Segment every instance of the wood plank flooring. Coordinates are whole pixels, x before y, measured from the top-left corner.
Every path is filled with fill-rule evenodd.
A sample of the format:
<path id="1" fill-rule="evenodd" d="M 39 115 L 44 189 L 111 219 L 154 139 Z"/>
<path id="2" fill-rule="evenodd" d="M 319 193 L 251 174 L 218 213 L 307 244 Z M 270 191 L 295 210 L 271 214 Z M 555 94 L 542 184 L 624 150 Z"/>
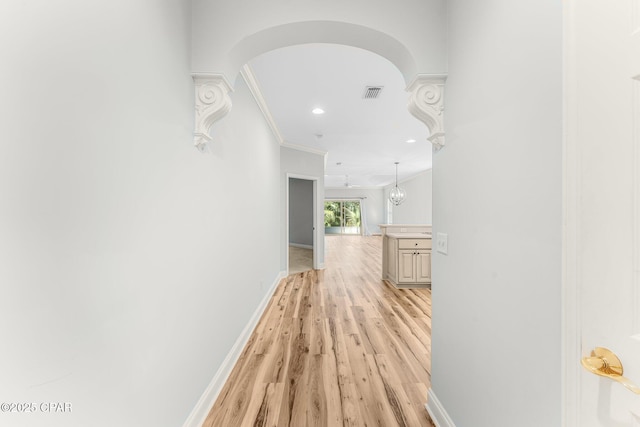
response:
<path id="1" fill-rule="evenodd" d="M 381 237 L 337 236 L 326 238 L 326 270 L 291 274 L 280 283 L 265 312 L 202 427 L 263 426 L 267 427 L 338 426 L 433 426 L 424 407 L 430 380 L 431 320 L 431 293 L 429 289 L 399 290 L 381 280 Z"/>

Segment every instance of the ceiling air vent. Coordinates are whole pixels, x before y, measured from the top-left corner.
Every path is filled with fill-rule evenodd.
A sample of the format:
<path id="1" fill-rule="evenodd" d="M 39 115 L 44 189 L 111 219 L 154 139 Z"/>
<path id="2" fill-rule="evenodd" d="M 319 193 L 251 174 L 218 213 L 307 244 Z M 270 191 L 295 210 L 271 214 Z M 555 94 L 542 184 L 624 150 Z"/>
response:
<path id="1" fill-rule="evenodd" d="M 378 98 L 383 88 L 383 86 L 367 86 L 365 89 L 363 96 L 364 99 L 373 99 Z"/>

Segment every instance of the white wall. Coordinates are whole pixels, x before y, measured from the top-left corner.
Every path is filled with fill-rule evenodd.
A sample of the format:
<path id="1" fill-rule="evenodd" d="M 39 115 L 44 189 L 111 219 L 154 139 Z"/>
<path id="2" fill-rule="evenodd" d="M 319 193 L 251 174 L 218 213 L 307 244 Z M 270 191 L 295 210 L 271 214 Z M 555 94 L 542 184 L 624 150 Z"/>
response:
<path id="1" fill-rule="evenodd" d="M 432 388 L 457 426 L 490 427 L 520 427 L 559 426 L 561 411 L 560 332 L 561 314 L 561 216 L 562 102 L 562 3 L 554 0 L 519 2 L 508 0 L 448 0 L 449 73 L 445 91 L 447 145 L 433 157 L 433 232 L 448 232 L 448 256 L 433 252 L 433 319 Z"/>
<path id="2" fill-rule="evenodd" d="M 314 0 L 274 0 L 267 2 L 259 0 L 245 0 L 240 4 L 234 0 L 193 0 L 193 71 L 232 75 L 246 62 L 264 52 L 289 45 L 318 42 L 346 44 L 377 52 L 398 66 L 408 83 L 418 72 L 436 74 L 446 71 L 445 40 L 445 0 L 404 0 L 393 2 L 382 0 L 326 0 L 321 2 Z"/>
<path id="3" fill-rule="evenodd" d="M 430 169 L 409 179 L 399 182 L 398 186 L 406 191 L 407 196 L 404 202 L 398 206 L 393 206 L 393 224 L 432 224 L 432 170 Z M 390 190 L 396 185 L 386 186 L 384 191 L 385 203 L 389 196 Z"/>
<path id="4" fill-rule="evenodd" d="M 325 199 L 338 198 L 352 198 L 356 199 L 363 198 L 367 198 L 362 201 L 366 217 L 368 234 L 380 234 L 379 224 L 384 223 L 384 216 L 386 203 L 384 199 L 383 189 L 365 188 L 325 188 Z"/>
<path id="5" fill-rule="evenodd" d="M 289 243 L 309 246 L 313 246 L 313 181 L 293 178 L 290 178 L 289 183 Z"/>
<path id="6" fill-rule="evenodd" d="M 316 252 L 313 256 L 317 256 L 319 268 L 324 268 L 324 239 L 323 216 L 324 184 L 324 174 L 325 156 L 280 146 L 280 187 L 281 227 L 282 231 L 280 241 L 281 270 L 287 270 L 287 256 L 288 244 L 284 230 L 287 230 L 287 174 L 292 174 L 305 179 L 313 178 L 317 178 L 316 203 L 316 215 L 319 238 L 316 247 Z"/>
<path id="7" fill-rule="evenodd" d="M 233 95 L 234 109 L 214 128 L 212 152 L 203 156 L 193 146 L 193 84 L 190 75 L 190 1 L 181 0 L 0 1 L 0 180 L 0 321 L 4 325 L 0 355 L 0 402 L 72 402 L 72 414 L 0 414 L 0 425 L 65 427 L 84 426 L 110 427 L 179 426 L 185 420 L 280 269 L 278 248 L 280 211 L 279 148 L 246 86 L 240 80 Z M 248 251 L 261 255 L 247 259 Z"/>

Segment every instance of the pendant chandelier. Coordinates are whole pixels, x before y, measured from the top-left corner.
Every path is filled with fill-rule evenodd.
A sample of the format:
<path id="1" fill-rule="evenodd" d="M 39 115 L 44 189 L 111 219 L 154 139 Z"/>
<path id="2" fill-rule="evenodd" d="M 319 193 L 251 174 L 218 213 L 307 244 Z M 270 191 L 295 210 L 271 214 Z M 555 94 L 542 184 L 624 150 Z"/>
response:
<path id="1" fill-rule="evenodd" d="M 395 187 L 390 191 L 389 195 L 389 199 L 396 207 L 405 201 L 406 196 L 406 192 L 402 188 L 398 187 L 398 166 L 399 162 L 395 162 L 396 168 L 396 174 Z"/>

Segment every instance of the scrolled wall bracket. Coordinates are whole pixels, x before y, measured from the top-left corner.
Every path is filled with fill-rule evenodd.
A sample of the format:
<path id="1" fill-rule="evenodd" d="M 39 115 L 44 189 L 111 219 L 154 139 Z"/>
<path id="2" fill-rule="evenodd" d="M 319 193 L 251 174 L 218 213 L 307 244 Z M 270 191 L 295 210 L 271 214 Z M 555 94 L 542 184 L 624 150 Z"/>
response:
<path id="1" fill-rule="evenodd" d="M 213 124 L 222 118 L 231 110 L 232 104 L 229 94 L 233 89 L 231 85 L 223 75 L 217 74 L 192 74 L 195 87 L 195 119 L 194 142 L 195 147 L 202 152 L 206 151 L 207 145 L 212 139 L 210 133 L 210 129 Z"/>
<path id="2" fill-rule="evenodd" d="M 446 80 L 446 75 L 426 75 L 422 74 L 417 76 L 408 86 L 406 90 L 410 93 L 408 109 L 411 114 L 427 125 L 431 135 L 427 138 L 433 145 L 435 151 L 439 151 L 445 144 L 444 117 L 444 84 Z"/>

